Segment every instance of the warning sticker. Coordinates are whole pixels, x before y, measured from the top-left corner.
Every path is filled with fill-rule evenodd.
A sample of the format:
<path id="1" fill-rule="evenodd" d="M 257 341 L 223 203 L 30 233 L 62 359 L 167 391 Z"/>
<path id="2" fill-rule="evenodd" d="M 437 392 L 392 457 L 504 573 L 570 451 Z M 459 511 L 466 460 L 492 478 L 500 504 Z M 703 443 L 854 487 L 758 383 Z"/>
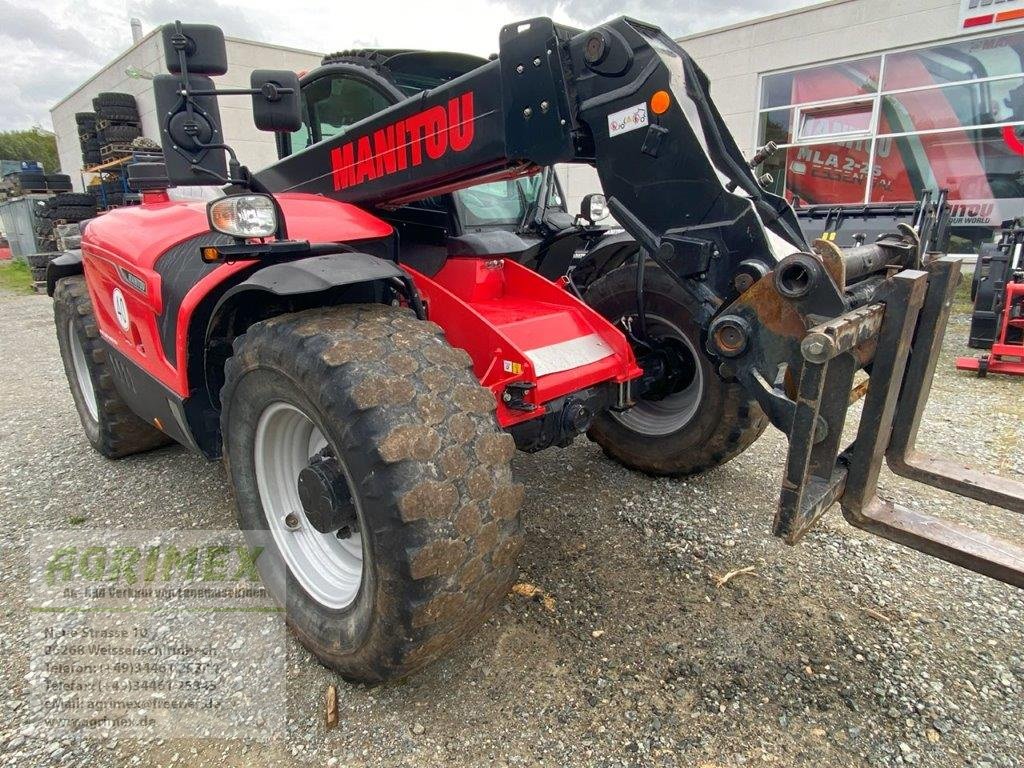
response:
<path id="1" fill-rule="evenodd" d="M 641 103 L 608 115 L 609 136 L 614 137 L 621 134 L 644 127 L 648 125 L 648 115 L 646 103 Z"/>

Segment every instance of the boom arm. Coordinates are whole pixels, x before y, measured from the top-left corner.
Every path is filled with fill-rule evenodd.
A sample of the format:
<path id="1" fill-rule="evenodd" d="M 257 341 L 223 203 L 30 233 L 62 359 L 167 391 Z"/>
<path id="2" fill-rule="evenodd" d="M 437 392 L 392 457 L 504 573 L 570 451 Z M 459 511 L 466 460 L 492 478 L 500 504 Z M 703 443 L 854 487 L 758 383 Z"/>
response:
<path id="1" fill-rule="evenodd" d="M 767 272 L 777 261 L 769 237 L 782 238 L 784 254 L 808 248 L 788 203 L 760 188 L 711 101 L 707 77 L 676 43 L 656 28 L 624 17 L 587 32 L 557 25 L 544 17 L 506 26 L 500 34 L 500 57 L 462 77 L 396 105 L 354 125 L 340 135 L 287 158 L 257 174 L 258 181 L 268 190 L 313 192 L 364 205 L 391 207 L 488 180 L 535 172 L 539 167 L 561 162 L 594 164 L 619 222 L 672 274 L 682 278 L 701 276 L 713 295 L 725 298 L 742 261 L 759 261 Z M 648 102 L 660 90 L 670 95 L 664 111 L 656 115 Z"/>

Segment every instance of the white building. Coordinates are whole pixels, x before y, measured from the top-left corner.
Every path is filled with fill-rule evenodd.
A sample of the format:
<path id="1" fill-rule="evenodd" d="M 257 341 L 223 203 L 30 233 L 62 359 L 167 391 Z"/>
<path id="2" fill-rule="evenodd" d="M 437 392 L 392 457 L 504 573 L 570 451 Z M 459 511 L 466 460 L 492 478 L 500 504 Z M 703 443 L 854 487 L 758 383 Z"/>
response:
<path id="1" fill-rule="evenodd" d="M 155 111 L 155 100 L 150 75 L 166 73 L 162 40 L 159 30 L 154 30 L 52 108 L 51 113 L 62 171 L 71 175 L 76 188 L 81 188 L 81 151 L 75 118 L 76 112 L 93 112 L 92 99 L 100 92 L 132 93 L 136 99 L 145 136 L 159 140 Z M 232 38 L 227 38 L 228 74 L 214 79 L 220 87 L 248 87 L 251 73 L 255 68 L 286 69 L 301 72 L 319 66 L 323 54 L 315 52 Z M 252 122 L 250 99 L 242 96 L 228 96 L 220 99 L 219 106 L 225 138 L 236 151 L 241 161 L 253 168 L 261 168 L 277 159 L 273 136 L 257 130 Z"/>

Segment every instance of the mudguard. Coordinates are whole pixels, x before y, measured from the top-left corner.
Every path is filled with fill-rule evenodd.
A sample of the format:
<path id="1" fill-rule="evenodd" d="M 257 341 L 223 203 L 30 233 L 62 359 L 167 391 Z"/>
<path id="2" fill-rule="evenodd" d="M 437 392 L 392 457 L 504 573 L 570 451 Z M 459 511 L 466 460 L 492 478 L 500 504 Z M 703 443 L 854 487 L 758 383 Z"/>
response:
<path id="1" fill-rule="evenodd" d="M 336 254 L 322 255 L 274 264 L 259 270 L 248 278 L 227 291 L 216 304 L 207 327 L 207 340 L 218 325 L 225 309 L 237 302 L 245 300 L 244 295 L 256 292 L 268 293 L 280 297 L 316 294 L 336 288 L 397 278 L 409 286 L 410 282 L 409 275 L 393 262 L 365 253 L 344 251 Z"/>
<path id="2" fill-rule="evenodd" d="M 46 277 L 47 295 L 52 298 L 58 281 L 63 278 L 83 273 L 83 259 L 81 250 L 77 249 L 66 252 L 50 261 L 47 267 Z"/>
<path id="3" fill-rule="evenodd" d="M 369 254 L 354 252 L 343 252 L 338 254 L 316 256 L 272 265 L 258 271 L 252 276 L 231 289 L 222 297 L 220 304 L 227 302 L 230 298 L 242 292 L 255 290 L 266 291 L 279 296 L 314 293 L 341 286 L 386 279 L 393 277 L 405 279 L 409 276 L 394 263 Z"/>
<path id="4" fill-rule="evenodd" d="M 635 239 L 627 232 L 621 230 L 607 233 L 591 245 L 584 256 L 574 265 L 573 280 L 578 287 L 583 288 L 608 272 L 622 265 L 627 259 L 638 251 L 639 247 Z"/>

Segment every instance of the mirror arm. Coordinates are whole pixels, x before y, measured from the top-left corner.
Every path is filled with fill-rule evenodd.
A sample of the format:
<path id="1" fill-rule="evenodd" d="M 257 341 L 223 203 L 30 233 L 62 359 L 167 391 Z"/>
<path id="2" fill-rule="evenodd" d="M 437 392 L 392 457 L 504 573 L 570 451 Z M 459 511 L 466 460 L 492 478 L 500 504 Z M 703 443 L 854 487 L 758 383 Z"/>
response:
<path id="1" fill-rule="evenodd" d="M 268 95 L 263 89 L 241 88 L 198 90 L 188 91 L 188 95 L 205 96 L 236 95 L 263 95 L 270 101 L 278 101 L 282 95 L 291 95 L 295 90 L 291 88 L 280 88 L 274 87 L 272 94 Z"/>
<path id="2" fill-rule="evenodd" d="M 251 188 L 251 177 L 247 170 L 240 163 L 235 152 L 231 146 L 225 143 L 214 143 L 206 144 L 193 139 L 198 147 L 205 149 L 222 149 L 229 155 L 227 178 L 206 169 L 198 169 L 203 173 L 225 183 L 241 186 L 247 189 Z"/>
<path id="3" fill-rule="evenodd" d="M 187 50 L 188 39 L 184 34 L 181 20 L 175 20 L 175 34 L 172 39 L 172 43 L 177 53 L 179 61 L 179 80 L 183 86 L 182 95 L 184 99 L 186 111 L 189 121 L 193 121 L 193 106 L 189 94 L 189 75 L 186 48 Z"/>

